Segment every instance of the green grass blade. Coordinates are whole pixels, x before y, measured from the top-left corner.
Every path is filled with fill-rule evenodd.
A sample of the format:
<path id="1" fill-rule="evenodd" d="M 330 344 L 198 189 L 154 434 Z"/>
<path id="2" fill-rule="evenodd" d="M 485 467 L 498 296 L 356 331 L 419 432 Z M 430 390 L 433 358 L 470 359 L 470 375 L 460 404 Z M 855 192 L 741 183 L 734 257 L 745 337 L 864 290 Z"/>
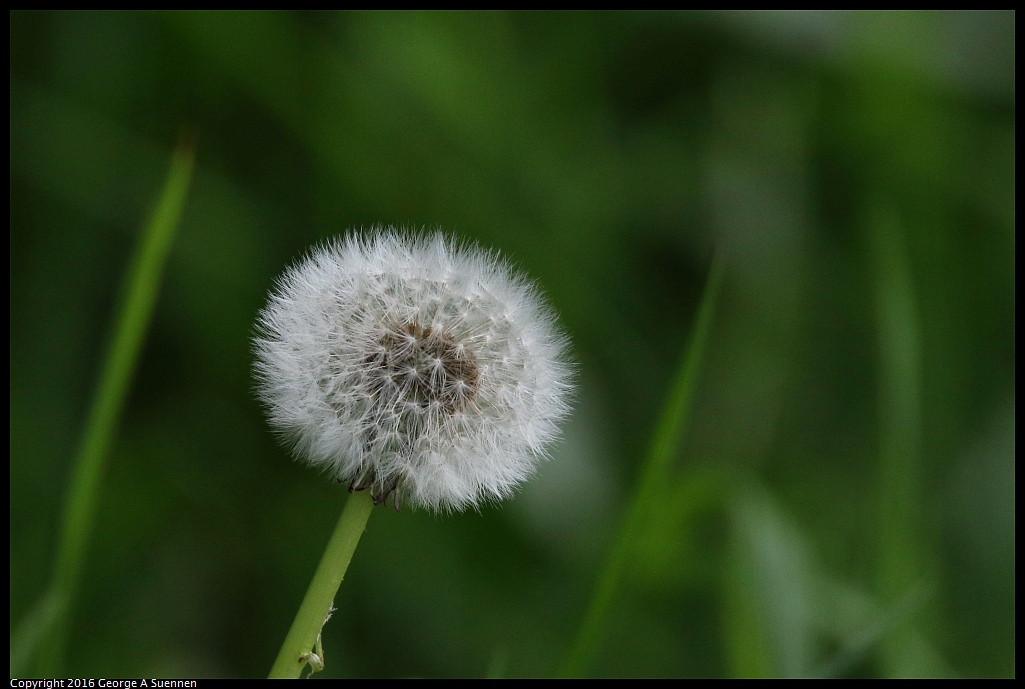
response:
<path id="1" fill-rule="evenodd" d="M 880 465 L 879 470 L 879 544 L 878 579 L 884 605 L 893 606 L 922 583 L 924 568 L 922 545 L 923 502 L 921 492 L 921 345 L 914 285 L 903 230 L 895 214 L 884 208 L 876 208 L 869 220 L 870 249 L 875 275 L 875 303 L 878 332 L 879 362 L 878 380 L 879 390 Z M 914 661 L 910 654 L 912 625 L 903 623 L 888 633 L 883 642 L 883 665 L 887 675 L 903 675 L 913 671 Z"/>
<path id="2" fill-rule="evenodd" d="M 622 525 L 599 578 L 582 623 L 563 668 L 563 676 L 578 677 L 584 674 L 601 641 L 609 609 L 620 586 L 638 534 L 644 527 L 649 508 L 667 477 L 672 461 L 676 456 L 690 417 L 691 406 L 709 337 L 714 314 L 724 275 L 724 262 L 716 256 L 713 262 L 697 316 L 690 344 L 682 357 L 643 466 L 634 494 Z"/>
<path id="3" fill-rule="evenodd" d="M 752 486 L 741 489 L 729 504 L 732 529 L 732 545 L 726 581 L 726 609 L 724 629 L 731 676 L 741 678 L 798 678 L 812 675 L 816 635 L 814 613 L 819 580 L 819 569 L 803 532 L 764 489 Z"/>
<path id="4" fill-rule="evenodd" d="M 903 600 L 885 609 L 879 606 L 871 595 L 840 581 L 826 579 L 822 584 L 823 601 L 819 608 L 819 626 L 822 632 L 837 640 L 837 649 L 822 662 L 810 676 L 817 678 L 840 678 L 857 666 L 873 659 L 890 631 L 909 622 L 928 602 L 932 594 L 924 584 L 907 592 Z M 919 632 L 913 632 L 910 640 L 919 655 L 928 658 L 933 671 L 927 674 L 938 677 L 952 677 L 956 675 Z"/>
<path id="5" fill-rule="evenodd" d="M 175 235 L 187 194 L 194 164 L 195 148 L 191 140 L 183 139 L 173 154 L 169 173 L 153 213 L 144 229 L 123 285 L 122 300 L 114 324 L 114 333 L 88 415 L 83 437 L 73 467 L 58 539 L 54 569 L 49 589 L 12 638 L 11 671 L 28 669 L 33 663 L 48 677 L 59 671 L 70 610 L 80 581 L 88 541 L 100 496 L 103 471 L 143 342 L 150 323 L 158 294 L 164 265 Z"/>

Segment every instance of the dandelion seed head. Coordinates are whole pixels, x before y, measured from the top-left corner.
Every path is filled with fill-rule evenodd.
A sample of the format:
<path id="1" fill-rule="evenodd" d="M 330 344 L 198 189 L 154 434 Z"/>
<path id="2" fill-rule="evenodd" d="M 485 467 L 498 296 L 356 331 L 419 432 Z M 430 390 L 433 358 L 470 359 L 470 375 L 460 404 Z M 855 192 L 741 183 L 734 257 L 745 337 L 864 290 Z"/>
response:
<path id="1" fill-rule="evenodd" d="M 368 489 L 378 503 L 393 495 L 395 502 L 445 511 L 505 498 L 535 470 L 569 411 L 572 372 L 566 357 L 567 343 L 535 287 L 494 254 L 473 246 L 462 246 L 440 234 L 407 234 L 391 228 L 336 239 L 315 248 L 280 278 L 257 322 L 255 375 L 272 427 L 284 437 L 298 457 L 355 489 Z"/>

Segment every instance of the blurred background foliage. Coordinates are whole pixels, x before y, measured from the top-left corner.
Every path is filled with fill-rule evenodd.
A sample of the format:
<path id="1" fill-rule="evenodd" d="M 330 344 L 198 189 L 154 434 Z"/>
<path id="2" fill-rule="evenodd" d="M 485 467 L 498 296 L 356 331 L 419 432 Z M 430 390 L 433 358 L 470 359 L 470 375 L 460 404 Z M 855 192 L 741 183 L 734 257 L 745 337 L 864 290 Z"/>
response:
<path id="1" fill-rule="evenodd" d="M 854 13 L 732 13 L 283 13 L 15 12 L 11 14 L 10 154 L 11 624 L 14 628 L 44 590 L 70 468 L 105 349 L 121 277 L 183 127 L 199 138 L 197 172 L 106 478 L 64 666 L 71 676 L 265 676 L 346 498 L 345 490 L 293 462 L 267 429 L 250 378 L 252 322 L 276 276 L 317 240 L 376 223 L 436 228 L 499 250 L 540 283 L 571 337 L 580 375 L 576 411 L 550 461 L 514 501 L 455 516 L 375 510 L 324 632 L 328 676 L 533 676 L 559 673 L 619 523 L 691 326 L 715 246 L 726 253 L 727 277 L 687 437 L 643 533 L 588 674 L 614 676 L 1015 675 L 1014 12 Z"/>

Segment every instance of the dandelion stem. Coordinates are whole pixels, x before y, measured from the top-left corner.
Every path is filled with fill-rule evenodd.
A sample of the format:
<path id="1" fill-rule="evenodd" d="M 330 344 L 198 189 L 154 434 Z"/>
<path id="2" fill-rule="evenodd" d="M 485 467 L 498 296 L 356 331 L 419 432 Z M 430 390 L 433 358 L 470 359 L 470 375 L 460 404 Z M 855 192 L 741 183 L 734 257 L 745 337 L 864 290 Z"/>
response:
<path id="1" fill-rule="evenodd" d="M 344 508 L 290 629 L 269 674 L 270 679 L 298 678 L 306 662 L 305 657 L 312 650 L 332 608 L 333 602 L 347 569 L 354 551 L 365 528 L 374 503 L 368 491 L 353 492 Z"/>

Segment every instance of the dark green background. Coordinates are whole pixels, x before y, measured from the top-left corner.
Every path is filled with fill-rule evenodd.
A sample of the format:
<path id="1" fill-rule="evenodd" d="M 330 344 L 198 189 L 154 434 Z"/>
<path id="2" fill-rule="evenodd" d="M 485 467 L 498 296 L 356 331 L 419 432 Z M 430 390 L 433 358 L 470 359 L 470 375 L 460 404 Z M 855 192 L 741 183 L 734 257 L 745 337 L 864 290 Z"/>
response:
<path id="1" fill-rule="evenodd" d="M 19 13 L 11 13 L 11 628 L 42 592 L 50 570 L 59 512 L 128 258 L 166 173 L 170 152 L 183 127 L 200 141 L 197 172 L 105 482 L 66 664 L 70 676 L 265 676 L 345 500 L 344 490 L 292 461 L 267 429 L 250 379 L 252 322 L 276 276 L 314 241 L 375 224 L 436 228 L 497 249 L 540 284 L 572 339 L 579 386 L 573 417 L 549 464 L 512 502 L 450 517 L 375 509 L 324 634 L 328 676 L 531 676 L 555 674 L 564 659 L 623 511 L 693 319 L 714 246 L 725 251 L 729 270 L 689 433 L 646 535 L 639 542 L 591 674 L 623 676 L 783 674 L 1012 676 L 1015 672 L 1014 13 Z M 920 356 L 914 522 L 916 586 L 895 602 L 880 594 L 879 568 L 882 364 L 871 232 L 879 217 L 904 255 L 912 286 L 913 348 Z M 878 653 L 883 630 L 912 627 L 920 651 L 902 667 Z"/>

